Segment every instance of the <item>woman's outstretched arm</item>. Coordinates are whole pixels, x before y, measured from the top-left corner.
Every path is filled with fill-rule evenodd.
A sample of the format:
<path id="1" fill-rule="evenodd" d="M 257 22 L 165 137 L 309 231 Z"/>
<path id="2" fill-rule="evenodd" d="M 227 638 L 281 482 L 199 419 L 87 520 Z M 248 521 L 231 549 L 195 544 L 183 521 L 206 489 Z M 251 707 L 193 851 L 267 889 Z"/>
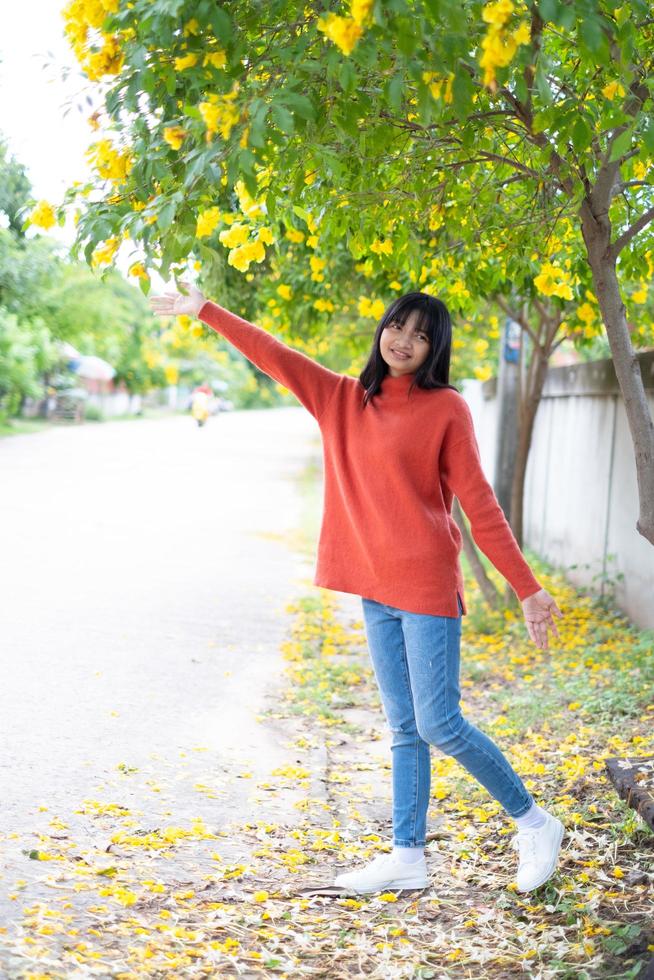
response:
<path id="1" fill-rule="evenodd" d="M 449 427 L 441 450 L 440 467 L 441 480 L 458 499 L 469 520 L 472 537 L 478 546 L 509 583 L 522 604 L 529 633 L 536 643 L 546 649 L 548 626 L 558 636 L 551 613 L 562 614 L 552 596 L 540 585 L 523 555 L 491 485 L 488 481 L 483 470 L 471 412 L 465 400 L 460 397 L 457 417 Z"/>
<path id="2" fill-rule="evenodd" d="M 198 318 L 224 337 L 262 371 L 291 391 L 315 418 L 319 421 L 342 375 L 327 368 L 305 354 L 290 347 L 263 329 L 209 300 L 195 287 L 183 280 L 181 284 L 188 292 L 188 296 L 178 292 L 166 292 L 163 297 L 151 297 L 150 304 L 153 311 L 163 315 L 176 315 L 184 313 Z"/>
<path id="3" fill-rule="evenodd" d="M 509 523 L 482 468 L 478 445 L 472 420 L 472 413 L 463 398 L 456 400 L 460 406 L 457 419 L 448 427 L 441 450 L 440 465 L 441 482 L 447 486 L 458 500 L 470 521 L 470 533 L 477 544 L 511 586 L 520 601 L 541 588 L 519 547 Z"/>

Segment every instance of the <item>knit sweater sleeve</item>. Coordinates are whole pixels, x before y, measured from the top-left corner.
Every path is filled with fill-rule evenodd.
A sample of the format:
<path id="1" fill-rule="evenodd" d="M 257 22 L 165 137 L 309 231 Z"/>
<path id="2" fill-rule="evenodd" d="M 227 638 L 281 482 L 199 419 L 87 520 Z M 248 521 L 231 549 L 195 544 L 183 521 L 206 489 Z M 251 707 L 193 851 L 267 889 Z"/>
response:
<path id="1" fill-rule="evenodd" d="M 472 537 L 482 551 L 509 583 L 521 601 L 543 588 L 533 574 L 521 551 L 503 511 L 483 470 L 471 412 L 465 400 L 457 399 L 458 409 L 456 417 L 446 430 L 440 459 L 441 479 L 458 499 L 463 510 L 469 519 Z"/>
<path id="2" fill-rule="evenodd" d="M 224 337 L 263 372 L 290 390 L 318 421 L 321 417 L 342 376 L 322 365 L 305 354 L 288 346 L 263 329 L 207 299 L 199 311 L 198 318 Z"/>

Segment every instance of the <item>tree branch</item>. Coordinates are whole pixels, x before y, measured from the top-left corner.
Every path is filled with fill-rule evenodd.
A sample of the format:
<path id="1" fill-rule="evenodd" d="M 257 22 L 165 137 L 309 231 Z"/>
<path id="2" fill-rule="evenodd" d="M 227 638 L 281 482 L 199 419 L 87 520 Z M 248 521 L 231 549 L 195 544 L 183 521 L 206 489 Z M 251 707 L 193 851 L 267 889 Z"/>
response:
<path id="1" fill-rule="evenodd" d="M 480 157 L 499 162 L 508 164 L 523 173 L 538 179 L 540 176 L 538 172 L 517 161 L 511 160 L 511 159 L 498 154 L 492 153 L 489 151 L 479 151 Z"/>
<path id="2" fill-rule="evenodd" d="M 622 250 L 631 240 L 636 235 L 654 219 L 654 206 L 641 215 L 613 244 L 610 250 L 613 258 L 616 259 L 619 254 Z"/>
<path id="3" fill-rule="evenodd" d="M 538 339 L 525 317 L 520 313 L 516 313 L 498 292 L 493 297 L 495 301 L 506 314 L 510 318 L 518 323 L 525 332 L 530 336 L 535 347 L 538 346 Z"/>

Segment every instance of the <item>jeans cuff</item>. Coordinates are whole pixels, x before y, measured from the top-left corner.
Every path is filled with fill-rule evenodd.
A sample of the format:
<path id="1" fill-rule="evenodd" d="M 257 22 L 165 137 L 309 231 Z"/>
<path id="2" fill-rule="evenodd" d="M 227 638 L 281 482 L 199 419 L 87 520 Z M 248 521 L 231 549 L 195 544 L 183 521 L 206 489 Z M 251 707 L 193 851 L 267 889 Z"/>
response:
<path id="1" fill-rule="evenodd" d="M 520 817 L 527 813 L 531 808 L 534 803 L 534 799 L 532 798 L 527 806 L 522 809 L 520 813 L 514 814 L 508 814 L 514 819 Z"/>

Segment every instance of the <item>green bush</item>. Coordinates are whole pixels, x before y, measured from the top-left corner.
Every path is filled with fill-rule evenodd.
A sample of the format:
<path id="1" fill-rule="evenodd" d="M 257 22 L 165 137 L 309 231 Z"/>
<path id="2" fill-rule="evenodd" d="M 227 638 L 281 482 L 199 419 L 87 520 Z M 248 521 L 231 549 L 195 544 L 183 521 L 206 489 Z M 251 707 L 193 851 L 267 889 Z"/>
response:
<path id="1" fill-rule="evenodd" d="M 100 408 L 94 404 L 86 403 L 84 409 L 84 417 L 86 421 L 104 421 L 104 416 Z"/>

